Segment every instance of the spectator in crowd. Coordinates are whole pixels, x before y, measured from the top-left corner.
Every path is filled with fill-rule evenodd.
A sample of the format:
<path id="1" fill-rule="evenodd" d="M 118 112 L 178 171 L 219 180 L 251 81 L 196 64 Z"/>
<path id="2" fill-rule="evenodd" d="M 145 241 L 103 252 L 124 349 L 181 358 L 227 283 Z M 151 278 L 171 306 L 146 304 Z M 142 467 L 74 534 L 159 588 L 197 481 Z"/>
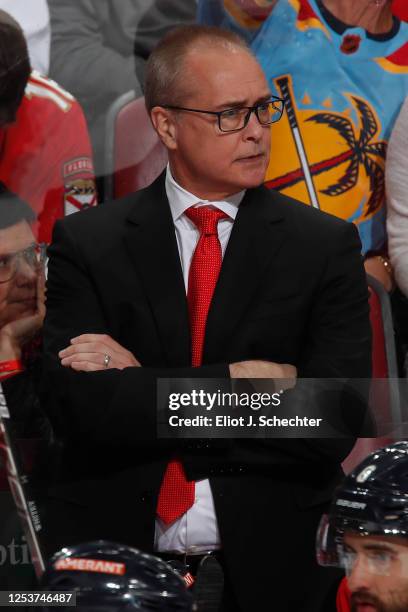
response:
<path id="1" fill-rule="evenodd" d="M 325 440 L 162 440 L 157 435 L 157 378 L 215 378 L 230 391 L 230 378 L 289 378 L 304 377 L 367 378 L 370 374 L 370 332 L 366 283 L 357 231 L 353 225 L 264 188 L 262 184 L 270 153 L 270 124 L 281 119 L 282 103 L 271 96 L 265 76 L 243 40 L 230 32 L 196 25 L 179 28 L 166 36 L 150 56 L 147 67 L 145 99 L 152 121 L 169 154 L 169 167 L 150 187 L 117 201 L 57 222 L 48 270 L 47 309 L 44 330 L 49 416 L 65 444 L 61 483 L 51 491 L 45 521 L 50 551 L 77 542 L 101 537 L 126 543 L 196 568 L 209 550 L 225 568 L 224 611 L 247 612 L 269 608 L 273 591 L 274 607 L 281 612 L 324 612 L 338 574 L 326 578 L 314 560 L 316 526 L 322 511 L 341 475 L 340 464 L 353 446 L 353 439 Z M 296 590 L 293 586 L 293 549 L 298 560 Z M 331 417 L 338 413 L 335 393 L 329 407 Z M 282 525 L 283 517 L 288 529 L 269 529 L 269 525 Z"/>
<path id="2" fill-rule="evenodd" d="M 74 98 L 55 83 L 31 71 L 27 47 L 23 32 L 17 22 L 4 11 L 0 11 L 0 179 L 8 188 L 30 204 L 37 216 L 34 231 L 39 242 L 50 242 L 53 223 L 57 218 L 97 203 L 90 141 L 82 110 Z"/>
<path id="3" fill-rule="evenodd" d="M 22 369 L 22 358 L 24 346 L 40 331 L 45 312 L 44 301 L 44 280 L 41 264 L 44 260 L 45 254 L 41 246 L 37 244 L 30 225 L 35 221 L 35 215 L 30 206 L 9 191 L 0 183 L 0 381 Z"/>
<path id="4" fill-rule="evenodd" d="M 7 419 L 9 435 L 24 473 L 29 474 L 32 486 L 51 477 L 50 467 L 56 462 L 49 462 L 53 438 L 50 424 L 41 408 L 38 393 L 41 375 L 40 356 L 42 324 L 45 312 L 44 297 L 44 251 L 36 242 L 31 226 L 35 220 L 35 214 L 29 205 L 0 184 L 0 375 L 1 391 L 5 398 L 10 418 Z M 21 540 L 21 529 L 15 507 L 12 501 L 6 470 L 7 454 L 1 452 L 4 441 L 0 432 L 0 542 L 4 547 Z M 2 557 L 0 582 L 3 588 L 29 588 L 35 584 L 34 575 L 29 566 L 29 558 L 26 554 L 25 567 L 19 567 L 13 559 Z"/>
<path id="5" fill-rule="evenodd" d="M 360 463 L 336 490 L 329 514 L 323 517 L 319 530 L 317 547 L 318 559 L 322 565 L 343 567 L 348 577 L 341 583 L 337 599 L 337 612 L 407 612 L 408 603 L 408 441 L 396 443 L 372 453 Z"/>
<path id="6" fill-rule="evenodd" d="M 408 366 L 408 97 L 403 105 L 392 132 L 387 153 L 386 176 L 388 252 L 395 277 L 396 289 L 392 295 L 393 319 L 396 335 L 399 363 L 402 376 L 406 375 Z"/>
<path id="7" fill-rule="evenodd" d="M 44 279 L 45 246 L 37 243 L 31 227 L 35 220 L 35 215 L 30 206 L 0 183 L 0 381 L 8 402 L 16 433 L 22 438 L 33 434 L 34 430 L 38 436 L 44 427 L 45 418 L 39 418 L 40 412 L 36 388 L 39 384 L 40 368 L 41 329 L 45 313 Z"/>
<path id="8" fill-rule="evenodd" d="M 150 53 L 162 36 L 170 29 L 176 25 L 195 21 L 196 9 L 196 0 L 77 0 L 48 0 L 51 19 L 51 53 L 50 74 L 79 100 L 84 109 L 90 128 L 98 175 L 104 174 L 104 147 L 106 112 L 110 105 L 118 96 L 131 90 L 135 91 L 136 96 L 141 96 L 145 63 Z"/>
<path id="9" fill-rule="evenodd" d="M 267 185 L 313 206 L 355 223 L 358 227 L 366 261 L 366 270 L 383 283 L 388 291 L 392 288 L 392 276 L 386 250 L 384 170 L 387 143 L 393 124 L 408 90 L 408 25 L 392 15 L 391 0 L 265 0 L 199 0 L 199 19 L 204 22 L 228 27 L 239 31 L 252 41 L 252 47 L 266 74 L 273 92 L 285 99 L 286 118 L 272 129 L 272 146 L 274 150 L 266 176 Z"/>
<path id="10" fill-rule="evenodd" d="M 32 69 L 39 71 L 43 75 L 47 75 L 49 68 L 50 44 L 50 21 L 47 0 L 6 0 L 0 0 L 0 9 L 5 11 L 17 21 L 23 30 L 27 42 Z"/>
<path id="11" fill-rule="evenodd" d="M 388 249 L 397 284 L 406 297 L 408 297 L 408 97 L 407 97 L 396 122 L 390 140 L 387 158 L 386 171 L 387 217 Z"/>

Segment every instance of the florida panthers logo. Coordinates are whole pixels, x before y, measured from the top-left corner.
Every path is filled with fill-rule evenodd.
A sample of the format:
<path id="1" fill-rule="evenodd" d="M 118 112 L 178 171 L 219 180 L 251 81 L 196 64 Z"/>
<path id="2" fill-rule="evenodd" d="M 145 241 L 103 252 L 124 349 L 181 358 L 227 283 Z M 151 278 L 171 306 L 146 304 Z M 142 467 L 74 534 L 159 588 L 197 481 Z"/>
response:
<path id="1" fill-rule="evenodd" d="M 97 201 L 96 187 L 93 175 L 93 166 L 91 158 L 86 157 L 73 159 L 65 163 L 63 168 L 64 186 L 64 211 L 65 215 L 96 205 Z"/>
<path id="2" fill-rule="evenodd" d="M 71 181 L 65 185 L 65 215 L 96 205 L 96 196 L 95 183 L 93 179 L 78 178 Z"/>

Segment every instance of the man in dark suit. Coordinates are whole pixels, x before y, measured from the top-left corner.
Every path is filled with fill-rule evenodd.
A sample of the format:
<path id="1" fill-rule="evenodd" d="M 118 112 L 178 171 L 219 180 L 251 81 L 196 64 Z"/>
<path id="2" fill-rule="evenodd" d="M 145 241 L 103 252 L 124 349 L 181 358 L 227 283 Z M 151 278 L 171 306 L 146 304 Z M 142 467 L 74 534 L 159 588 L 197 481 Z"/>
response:
<path id="1" fill-rule="evenodd" d="M 154 125 L 170 156 L 167 172 L 145 190 L 56 224 L 50 255 L 45 330 L 50 415 L 57 432 L 65 441 L 60 483 L 49 490 L 48 515 L 45 519 L 49 548 L 102 537 L 168 555 L 184 553 L 199 558 L 205 551 L 214 550 L 224 567 L 226 584 L 223 610 L 250 611 L 273 608 L 282 612 L 329 610 L 327 598 L 336 576 L 318 567 L 314 558 L 315 529 L 341 473 L 340 464 L 353 446 L 353 439 L 325 440 L 161 440 L 156 433 L 156 378 L 286 378 L 305 377 L 362 378 L 370 376 L 370 333 L 366 284 L 357 232 L 352 225 L 261 187 L 268 160 L 270 123 L 280 118 L 280 101 L 273 100 L 260 67 L 243 42 L 232 33 L 196 26 L 175 31 L 164 39 L 148 61 L 145 101 Z M 170 472 L 178 485 L 171 490 Z"/>

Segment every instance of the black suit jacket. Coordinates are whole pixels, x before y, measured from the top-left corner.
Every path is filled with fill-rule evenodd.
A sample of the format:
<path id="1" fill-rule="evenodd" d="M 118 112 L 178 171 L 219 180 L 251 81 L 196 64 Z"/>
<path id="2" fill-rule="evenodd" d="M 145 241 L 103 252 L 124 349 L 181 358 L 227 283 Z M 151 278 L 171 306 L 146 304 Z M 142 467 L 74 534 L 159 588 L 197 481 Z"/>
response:
<path id="1" fill-rule="evenodd" d="M 355 226 L 261 187 L 246 192 L 233 227 L 207 321 L 203 366 L 190 368 L 190 340 L 186 297 L 175 233 L 162 176 L 148 188 L 119 201 L 57 221 L 50 253 L 45 329 L 46 369 L 46 400 L 54 427 L 65 443 L 61 480 L 50 492 L 47 526 L 49 550 L 74 542 L 102 537 L 152 551 L 157 497 L 166 464 L 176 452 L 182 459 L 189 478 L 209 478 L 229 573 L 243 610 L 263 609 L 269 601 L 280 611 L 320 610 L 331 579 L 330 570 L 318 568 L 314 560 L 314 541 L 318 520 L 340 476 L 340 463 L 352 448 L 353 440 L 158 440 L 156 436 L 156 377 L 229 377 L 228 363 L 257 358 L 296 365 L 299 377 L 370 377 L 370 332 L 366 282 L 360 254 L 360 244 Z M 92 332 L 108 334 L 136 355 L 143 367 L 88 373 L 76 373 L 60 366 L 57 354 L 76 335 Z"/>

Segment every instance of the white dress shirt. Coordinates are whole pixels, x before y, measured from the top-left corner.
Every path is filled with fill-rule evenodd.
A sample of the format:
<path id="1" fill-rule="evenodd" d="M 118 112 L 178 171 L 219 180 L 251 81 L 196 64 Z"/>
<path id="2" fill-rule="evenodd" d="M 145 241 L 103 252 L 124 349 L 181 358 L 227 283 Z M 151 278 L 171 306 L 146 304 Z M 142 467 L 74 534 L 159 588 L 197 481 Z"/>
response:
<path id="1" fill-rule="evenodd" d="M 181 518 L 167 526 L 158 517 L 156 521 L 155 540 L 155 549 L 160 552 L 168 551 L 183 553 L 195 554 L 217 549 L 221 546 L 212 493 L 208 479 L 195 482 L 195 503 Z M 225 252 L 237 212 L 245 193 L 244 190 L 221 201 L 213 201 L 201 200 L 178 185 L 174 179 L 168 165 L 167 169 L 165 186 L 175 228 L 175 232 L 180 256 L 186 293 L 188 289 L 188 278 L 191 261 L 200 235 L 199 231 L 192 221 L 183 213 L 192 206 L 210 205 L 221 210 L 227 214 L 229 218 L 220 220 L 218 224 L 218 235 L 221 245 L 223 257 Z"/>

